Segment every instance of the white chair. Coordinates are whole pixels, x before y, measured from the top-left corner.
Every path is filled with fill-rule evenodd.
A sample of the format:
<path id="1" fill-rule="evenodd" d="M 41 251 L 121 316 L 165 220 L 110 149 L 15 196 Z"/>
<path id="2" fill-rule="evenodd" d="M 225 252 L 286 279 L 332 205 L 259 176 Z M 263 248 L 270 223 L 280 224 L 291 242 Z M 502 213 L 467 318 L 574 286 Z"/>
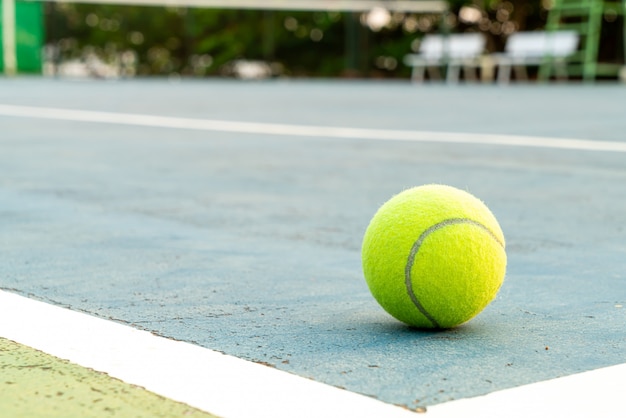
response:
<path id="1" fill-rule="evenodd" d="M 447 67 L 446 81 L 450 83 L 455 83 L 459 81 L 461 68 L 463 68 L 466 80 L 477 80 L 475 69 L 480 65 L 479 59 L 485 50 L 486 38 L 481 33 L 463 33 L 459 34 L 448 34 L 426 35 L 420 45 L 418 53 L 414 54 L 407 54 L 404 58 L 404 63 L 412 68 L 411 78 L 415 82 L 422 82 L 427 68 L 431 79 L 439 78 L 439 68 L 443 66 Z"/>
<path id="2" fill-rule="evenodd" d="M 505 52 L 491 55 L 494 65 L 498 68 L 498 82 L 504 84 L 510 81 L 512 68 L 515 72 L 516 78 L 526 80 L 527 78 L 526 66 L 539 66 L 547 60 L 555 66 L 556 73 L 559 78 L 567 78 L 566 58 L 577 52 L 579 41 L 579 34 L 575 31 L 557 31 L 553 32 L 537 31 L 535 32 L 517 32 L 510 35 L 505 46 Z"/>

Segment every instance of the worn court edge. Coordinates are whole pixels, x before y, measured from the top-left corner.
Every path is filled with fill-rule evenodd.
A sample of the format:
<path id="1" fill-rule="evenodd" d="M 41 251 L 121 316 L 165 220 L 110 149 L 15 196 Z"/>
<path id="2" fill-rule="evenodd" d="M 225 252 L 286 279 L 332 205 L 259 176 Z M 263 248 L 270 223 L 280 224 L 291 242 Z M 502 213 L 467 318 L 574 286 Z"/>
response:
<path id="1" fill-rule="evenodd" d="M 312 417 L 341 417 L 356 416 L 365 418 L 384 417 L 394 418 L 413 417 L 413 413 L 405 409 L 384 403 L 372 398 L 327 385 L 266 366 L 227 355 L 191 344 L 161 337 L 121 324 L 27 298 L 16 294 L 0 290 L 0 336 L 82 366 L 96 370 L 169 398 L 225 418 L 265 416 L 275 418 Z"/>
<path id="2" fill-rule="evenodd" d="M 277 135 L 297 137 L 351 139 L 364 139 L 386 141 L 399 141 L 490 145 L 499 146 L 544 148 L 552 149 L 609 152 L 626 152 L 626 143 L 609 141 L 512 135 L 480 134 L 402 130 L 369 129 L 359 128 L 280 124 L 171 117 L 155 115 L 120 113 L 43 107 L 21 106 L 0 104 L 0 116 L 7 116 L 111 124 L 179 129 Z"/>
<path id="3" fill-rule="evenodd" d="M 101 372 L 161 395 L 222 417 L 333 417 L 357 416 L 362 418 L 377 417 L 401 418 L 416 417 L 416 413 L 378 400 L 194 345 L 161 337 L 117 323 L 31 299 L 0 289 L 0 336 L 34 348 L 52 355 Z M 626 363 L 584 373 L 491 393 L 484 396 L 459 400 L 427 408 L 426 416 L 433 418 L 548 417 L 615 417 L 623 407 L 621 400 L 626 390 Z"/>

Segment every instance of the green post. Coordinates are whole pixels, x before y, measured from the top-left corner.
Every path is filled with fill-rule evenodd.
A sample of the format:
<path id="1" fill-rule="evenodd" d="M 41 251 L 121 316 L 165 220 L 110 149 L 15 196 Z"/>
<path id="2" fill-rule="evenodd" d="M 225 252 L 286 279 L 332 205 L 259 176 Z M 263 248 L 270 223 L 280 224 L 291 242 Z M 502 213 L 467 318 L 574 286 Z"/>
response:
<path id="1" fill-rule="evenodd" d="M 42 50 L 44 37 L 43 7 L 41 2 L 29 1 L 16 1 L 14 11 L 15 15 L 14 22 L 14 34 L 11 34 L 15 41 L 14 54 L 10 49 L 6 51 L 12 56 L 5 55 L 5 36 L 0 43 L 0 72 L 12 73 L 14 69 L 18 72 L 36 73 L 40 73 L 42 69 Z M 0 8 L 0 33 L 5 34 L 5 28 L 1 27 L 3 21 L 9 21 L 1 15 L 4 8 Z M 15 60 L 15 68 L 11 68 L 13 64 Z"/>

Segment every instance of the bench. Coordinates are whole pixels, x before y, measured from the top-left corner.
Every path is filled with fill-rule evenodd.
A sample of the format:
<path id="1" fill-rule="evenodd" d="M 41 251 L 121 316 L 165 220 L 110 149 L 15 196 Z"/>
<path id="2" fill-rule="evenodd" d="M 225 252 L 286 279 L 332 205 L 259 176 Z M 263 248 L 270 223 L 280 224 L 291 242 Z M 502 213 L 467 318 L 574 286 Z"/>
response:
<path id="1" fill-rule="evenodd" d="M 533 65 L 537 66 L 547 63 L 554 65 L 555 72 L 559 78 L 567 78 L 566 59 L 578 50 L 579 34 L 575 31 L 557 31 L 551 32 L 538 31 L 534 32 L 517 32 L 510 35 L 508 39 L 503 53 L 496 53 L 491 55 L 492 63 L 498 70 L 498 82 L 505 84 L 510 81 L 512 68 L 514 70 L 517 79 L 527 79 L 526 67 Z"/>
<path id="2" fill-rule="evenodd" d="M 455 83 L 459 81 L 461 68 L 463 68 L 466 79 L 477 80 L 475 71 L 479 64 L 479 59 L 485 50 L 486 38 L 481 33 L 463 33 L 459 34 L 429 34 L 424 37 L 417 54 L 407 54 L 404 58 L 404 63 L 412 68 L 411 79 L 415 82 L 423 82 L 426 70 L 428 68 L 430 79 L 438 78 L 439 68 L 443 66 L 447 67 L 446 81 L 450 83 Z"/>

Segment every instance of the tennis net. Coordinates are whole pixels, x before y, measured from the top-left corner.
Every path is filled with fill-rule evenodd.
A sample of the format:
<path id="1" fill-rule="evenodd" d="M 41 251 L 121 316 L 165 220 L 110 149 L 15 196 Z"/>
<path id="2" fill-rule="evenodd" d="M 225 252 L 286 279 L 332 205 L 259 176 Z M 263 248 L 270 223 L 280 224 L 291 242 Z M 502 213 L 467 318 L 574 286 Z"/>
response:
<path id="1" fill-rule="evenodd" d="M 433 28 L 448 9 L 447 1 L 430 0 L 205 0 L 107 0 L 50 1 L 2 0 L 3 63 L 5 72 L 14 74 L 23 60 L 15 38 L 39 30 L 43 53 L 42 67 L 45 74 L 67 74 L 109 77 L 144 75 L 196 76 L 213 75 L 236 75 L 247 78 L 274 76 L 337 76 L 354 74 L 361 75 L 388 76 L 397 71 L 400 58 L 410 48 L 411 34 Z M 41 20 L 29 18 L 31 28 L 21 29 L 15 10 L 28 5 L 39 8 Z"/>

